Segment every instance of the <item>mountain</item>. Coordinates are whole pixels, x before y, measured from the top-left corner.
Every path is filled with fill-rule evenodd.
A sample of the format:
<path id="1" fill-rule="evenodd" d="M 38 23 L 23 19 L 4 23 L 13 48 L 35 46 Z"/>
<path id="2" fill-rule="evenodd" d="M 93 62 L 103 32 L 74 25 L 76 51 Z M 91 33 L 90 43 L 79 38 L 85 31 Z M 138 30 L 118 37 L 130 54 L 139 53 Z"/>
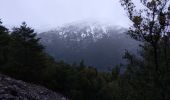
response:
<path id="1" fill-rule="evenodd" d="M 127 29 L 117 26 L 113 26 L 113 25 L 96 22 L 76 22 L 78 23 L 73 23 L 62 26 L 50 31 L 44 32 L 38 35 L 41 39 L 41 43 L 46 47 L 46 52 L 53 56 L 57 61 L 62 60 L 69 63 L 74 63 L 74 62 L 78 63 L 82 60 L 84 60 L 85 64 L 91 66 L 93 66 L 100 70 L 109 70 L 116 65 L 125 62 L 121 59 L 124 53 L 125 48 L 126 49 L 132 52 L 135 52 L 138 45 L 138 42 L 132 39 L 127 35 L 126 36 Z"/>
<path id="2" fill-rule="evenodd" d="M 52 91 L 45 88 L 41 86 L 36 85 L 27 83 L 19 80 L 16 80 L 5 75 L 1 74 L 0 75 L 0 100 L 69 100 L 67 99 L 63 96 Z"/>

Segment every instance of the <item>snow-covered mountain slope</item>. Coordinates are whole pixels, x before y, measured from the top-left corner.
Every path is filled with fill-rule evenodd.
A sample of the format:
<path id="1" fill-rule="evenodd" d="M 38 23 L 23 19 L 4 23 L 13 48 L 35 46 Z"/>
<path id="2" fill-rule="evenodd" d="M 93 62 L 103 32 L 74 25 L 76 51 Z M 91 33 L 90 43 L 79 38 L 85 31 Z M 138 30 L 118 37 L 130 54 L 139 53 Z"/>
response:
<path id="1" fill-rule="evenodd" d="M 73 23 L 56 28 L 56 29 L 41 33 L 39 36 L 41 38 L 41 43 L 46 46 L 46 51 L 51 55 L 57 59 L 55 60 L 64 60 L 69 63 L 78 62 L 83 59 L 87 65 L 95 66 L 100 69 L 107 69 L 108 67 L 112 67 L 118 64 L 123 62 L 122 57 L 123 54 L 125 49 L 127 49 L 132 52 L 136 50 L 138 43 L 132 39 L 127 35 L 126 36 L 127 29 L 118 26 L 114 26 L 109 24 L 105 24 L 97 22 L 76 22 L 78 23 Z"/>
<path id="2" fill-rule="evenodd" d="M 98 22 L 94 22 L 90 21 L 92 22 L 82 21 L 84 22 L 78 22 L 69 24 L 59 27 L 58 27 L 55 29 L 45 32 L 43 32 L 40 36 L 44 35 L 48 35 L 50 38 L 50 35 L 57 35 L 59 37 L 63 38 L 67 38 L 71 36 L 75 36 L 71 38 L 73 39 L 74 37 L 74 39 L 79 40 L 83 38 L 83 39 L 88 37 L 90 36 L 94 39 L 98 39 L 102 38 L 103 35 L 108 35 L 108 36 L 114 33 L 115 34 L 122 33 L 126 32 L 126 29 L 119 26 L 115 26 L 108 24 L 110 25 L 103 23 Z"/>

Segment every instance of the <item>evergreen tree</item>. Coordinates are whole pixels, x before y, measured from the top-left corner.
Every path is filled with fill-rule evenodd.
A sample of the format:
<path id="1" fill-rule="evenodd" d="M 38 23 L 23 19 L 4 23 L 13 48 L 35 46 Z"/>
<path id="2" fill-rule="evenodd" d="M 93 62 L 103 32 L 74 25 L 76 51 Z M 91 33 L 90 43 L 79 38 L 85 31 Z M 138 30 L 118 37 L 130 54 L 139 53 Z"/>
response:
<path id="1" fill-rule="evenodd" d="M 7 62 L 8 59 L 7 58 L 8 49 L 8 45 L 10 38 L 9 39 L 8 29 L 3 26 L 1 20 L 0 22 L 0 68 L 4 67 L 4 66 Z"/>
<path id="2" fill-rule="evenodd" d="M 26 26 L 28 25 L 24 22 L 19 28 L 13 28 L 13 30 L 10 36 L 11 36 L 11 41 L 9 46 L 10 46 L 9 58 L 8 67 L 8 72 L 15 74 L 16 77 L 31 81 L 32 80 L 40 78 L 39 76 L 42 69 L 42 68 L 46 67 L 46 59 L 45 55 L 43 51 L 43 47 L 39 42 L 40 39 L 36 37 L 36 32 L 35 34 L 34 30 L 29 27 Z"/>

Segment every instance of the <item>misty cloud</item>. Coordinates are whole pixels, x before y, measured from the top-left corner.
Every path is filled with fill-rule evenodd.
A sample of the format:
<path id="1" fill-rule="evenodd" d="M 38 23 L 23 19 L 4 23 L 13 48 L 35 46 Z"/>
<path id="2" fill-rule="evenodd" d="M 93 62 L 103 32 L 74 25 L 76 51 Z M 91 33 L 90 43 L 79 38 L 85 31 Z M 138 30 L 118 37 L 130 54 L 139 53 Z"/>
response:
<path id="1" fill-rule="evenodd" d="M 0 11 L 1 12 L 0 17 L 1 18 L 5 25 L 10 26 L 18 25 L 23 21 L 25 21 L 30 25 L 37 29 L 48 28 L 53 28 L 58 26 L 64 24 L 77 21 L 93 19 L 98 21 L 107 22 L 126 27 L 129 25 L 128 19 L 126 18 L 126 14 L 122 7 L 120 5 L 119 0 L 1 0 L 1 4 Z"/>

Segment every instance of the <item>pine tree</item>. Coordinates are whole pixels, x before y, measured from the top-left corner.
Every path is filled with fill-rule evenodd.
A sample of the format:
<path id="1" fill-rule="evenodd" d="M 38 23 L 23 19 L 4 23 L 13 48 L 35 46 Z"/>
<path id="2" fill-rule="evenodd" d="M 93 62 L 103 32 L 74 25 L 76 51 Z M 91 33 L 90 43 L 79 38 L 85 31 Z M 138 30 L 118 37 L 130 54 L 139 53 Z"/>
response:
<path id="1" fill-rule="evenodd" d="M 8 59 L 7 58 L 8 49 L 8 45 L 10 38 L 9 39 L 8 29 L 2 25 L 2 23 L 0 20 L 0 68 L 6 64 Z"/>
<path id="2" fill-rule="evenodd" d="M 34 30 L 29 27 L 26 26 L 28 25 L 24 22 L 19 28 L 13 28 L 13 30 L 10 36 L 11 36 L 10 49 L 9 57 L 8 68 L 9 66 L 8 70 L 12 71 L 9 73 L 13 73 L 18 78 L 22 78 L 26 80 L 31 80 L 38 79 L 42 68 L 46 67 L 46 57 L 44 52 L 43 51 L 43 47 L 39 42 L 40 39 L 36 37 L 36 32 L 35 34 Z"/>

